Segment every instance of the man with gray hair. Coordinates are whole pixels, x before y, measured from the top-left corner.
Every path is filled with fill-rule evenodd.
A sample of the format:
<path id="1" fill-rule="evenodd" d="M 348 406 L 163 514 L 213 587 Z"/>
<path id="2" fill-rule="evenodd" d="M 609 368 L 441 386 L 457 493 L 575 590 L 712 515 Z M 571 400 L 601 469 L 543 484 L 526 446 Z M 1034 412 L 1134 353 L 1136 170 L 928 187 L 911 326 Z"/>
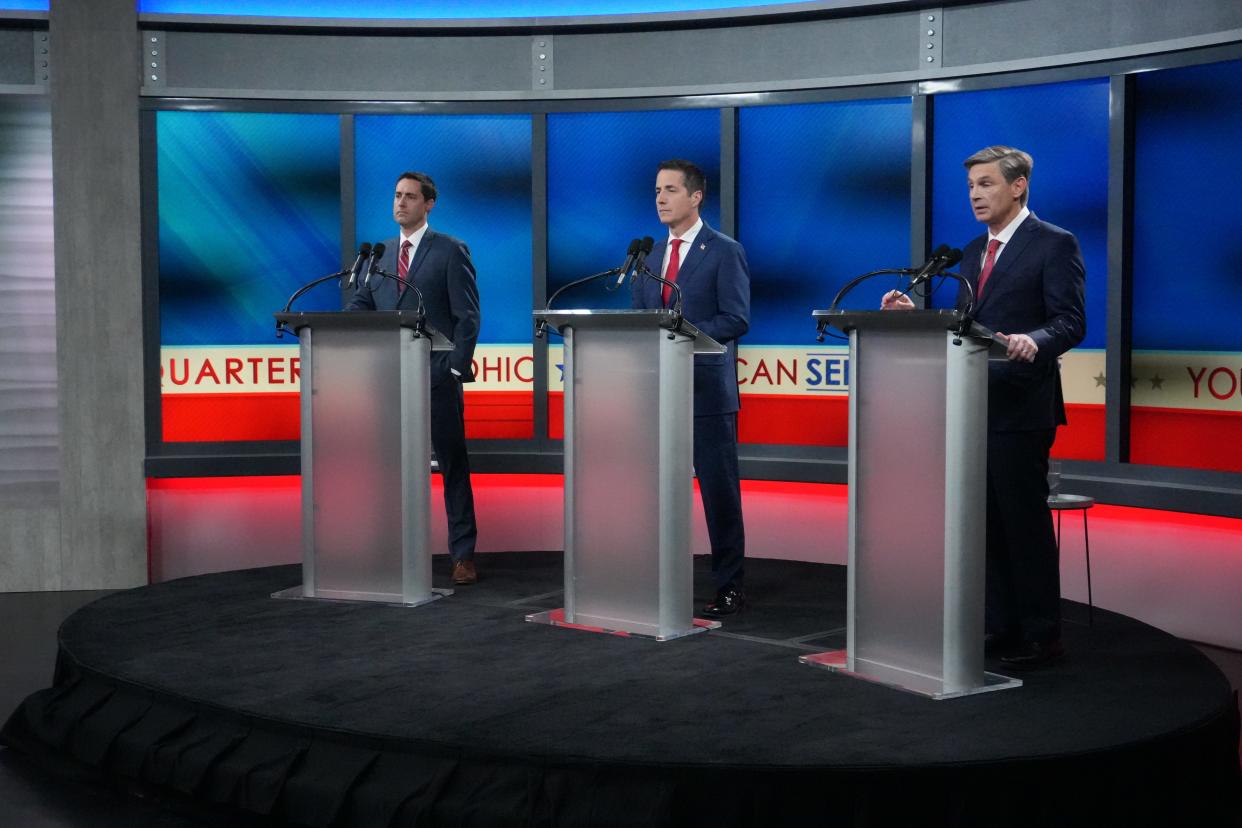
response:
<path id="1" fill-rule="evenodd" d="M 1038 219 L 1027 207 L 1033 158 L 1022 150 L 991 145 L 965 160 L 970 203 L 975 217 L 989 229 L 965 247 L 961 273 L 975 287 L 974 317 L 1007 345 L 1007 360 L 989 362 L 987 458 L 987 547 L 985 651 L 1012 667 L 1037 667 L 1061 658 L 1059 557 L 1047 502 L 1049 453 L 1059 425 L 1066 423 L 1058 358 L 1081 341 L 1085 333 L 1084 287 L 1086 271 L 1077 241 L 1070 232 Z M 881 302 L 885 309 L 914 308 L 909 298 L 892 290 Z M 957 306 L 965 308 L 971 297 L 963 288 Z"/>

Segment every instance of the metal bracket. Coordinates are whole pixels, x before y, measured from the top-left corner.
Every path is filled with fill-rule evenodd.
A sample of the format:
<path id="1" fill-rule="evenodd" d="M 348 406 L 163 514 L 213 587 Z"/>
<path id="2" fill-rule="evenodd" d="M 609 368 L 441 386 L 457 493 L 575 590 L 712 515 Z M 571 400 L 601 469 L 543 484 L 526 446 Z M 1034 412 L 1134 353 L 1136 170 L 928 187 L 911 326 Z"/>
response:
<path id="1" fill-rule="evenodd" d="M 166 84 L 166 36 L 164 32 L 144 30 L 140 36 L 140 65 L 142 72 L 142 81 L 141 86 L 144 91 L 151 90 L 162 90 Z"/>
<path id="2" fill-rule="evenodd" d="M 50 41 L 50 33 L 46 30 L 33 32 L 34 47 L 33 52 L 33 82 L 35 86 L 48 87 L 51 68 Z"/>
<path id="3" fill-rule="evenodd" d="M 532 90 L 541 91 L 554 89 L 553 48 L 553 36 L 540 34 L 531 37 L 532 73 L 531 86 Z"/>
<path id="4" fill-rule="evenodd" d="M 940 7 L 922 9 L 917 16 L 919 31 L 917 57 L 919 71 L 925 74 L 937 72 L 943 67 L 943 40 L 944 10 Z"/>

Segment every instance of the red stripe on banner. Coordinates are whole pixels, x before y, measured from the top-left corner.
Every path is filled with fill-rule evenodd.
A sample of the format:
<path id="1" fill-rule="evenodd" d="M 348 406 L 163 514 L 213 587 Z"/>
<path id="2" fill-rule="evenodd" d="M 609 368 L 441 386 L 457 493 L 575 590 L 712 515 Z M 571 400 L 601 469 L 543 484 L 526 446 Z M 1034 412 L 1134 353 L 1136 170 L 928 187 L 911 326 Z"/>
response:
<path id="1" fill-rule="evenodd" d="M 300 402 L 298 393 L 266 393 L 258 394 L 231 393 L 227 394 L 175 394 L 162 396 L 163 438 L 166 442 L 200 442 L 298 440 L 300 435 Z M 509 392 L 469 392 L 465 394 L 466 436 L 471 439 L 524 439 L 533 437 L 533 393 L 525 391 Z"/>
<path id="2" fill-rule="evenodd" d="M 470 439 L 528 439 L 534 437 L 533 391 L 466 391 L 465 398 L 466 437 Z"/>
<path id="3" fill-rule="evenodd" d="M 1242 413 L 1134 406 L 1131 410 L 1131 463 L 1160 465 L 1235 472 L 1242 471 Z"/>
<path id="4" fill-rule="evenodd" d="M 564 438 L 564 391 L 548 391 L 548 438 L 560 440 Z"/>
<path id="5" fill-rule="evenodd" d="M 848 446 L 848 396 L 804 396 L 747 394 L 742 396 L 738 427 L 739 442 L 749 444 L 766 444 L 836 446 Z"/>
<path id="6" fill-rule="evenodd" d="M 300 434 L 299 393 L 167 394 L 162 396 L 163 438 L 165 442 L 199 442 L 297 440 Z"/>
<path id="7" fill-rule="evenodd" d="M 1065 404 L 1068 424 L 1058 428 L 1055 442 L 1050 456 L 1059 459 L 1103 461 L 1105 456 L 1105 406 L 1096 404 Z"/>

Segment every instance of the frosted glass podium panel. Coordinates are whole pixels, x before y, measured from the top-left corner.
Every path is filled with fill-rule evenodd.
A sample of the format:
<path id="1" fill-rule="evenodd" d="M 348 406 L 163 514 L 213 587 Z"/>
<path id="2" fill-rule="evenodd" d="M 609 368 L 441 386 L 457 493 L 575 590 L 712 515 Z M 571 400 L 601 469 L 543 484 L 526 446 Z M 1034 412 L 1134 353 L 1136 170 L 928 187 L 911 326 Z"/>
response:
<path id="1" fill-rule="evenodd" d="M 852 384 L 850 389 L 849 494 L 846 651 L 803 656 L 802 661 L 936 698 L 946 698 L 1017 686 L 1021 683 L 983 670 L 987 403 L 987 363 L 994 344 L 990 332 L 975 324 L 960 335 L 961 315 L 953 311 L 816 311 L 813 316 L 849 333 Z"/>
<path id="2" fill-rule="evenodd" d="M 565 495 L 565 603 L 563 609 L 527 616 L 530 621 L 611 631 L 621 631 L 667 640 L 719 625 L 692 618 L 693 574 L 689 524 L 693 491 L 693 358 L 696 353 L 723 353 L 725 348 L 684 322 L 679 325 L 672 311 L 569 311 L 535 312 L 564 336 L 565 416 L 564 461 Z"/>
<path id="3" fill-rule="evenodd" d="M 300 345 L 303 584 L 277 593 L 276 597 L 368 601 L 417 607 L 452 591 L 432 589 L 430 537 L 430 352 L 453 347 L 440 333 L 419 326 L 418 315 L 403 311 L 286 314 L 276 316 L 298 334 Z"/>

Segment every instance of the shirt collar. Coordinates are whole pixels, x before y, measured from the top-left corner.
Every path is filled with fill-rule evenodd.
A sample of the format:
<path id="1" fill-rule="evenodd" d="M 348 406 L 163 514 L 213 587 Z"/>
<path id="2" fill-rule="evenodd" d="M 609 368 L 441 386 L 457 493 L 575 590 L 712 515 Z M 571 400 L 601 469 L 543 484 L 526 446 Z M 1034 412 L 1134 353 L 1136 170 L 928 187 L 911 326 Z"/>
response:
<path id="1" fill-rule="evenodd" d="M 676 238 L 680 238 L 685 244 L 686 249 L 693 245 L 694 241 L 704 225 L 703 221 L 700 217 L 686 232 L 679 237 L 675 236 L 670 229 L 668 240 L 670 242 Z"/>
<path id="2" fill-rule="evenodd" d="M 401 235 L 401 244 L 398 245 L 398 256 L 399 254 L 401 245 L 408 240 L 411 244 L 411 256 L 417 249 L 419 244 L 429 228 L 429 223 L 425 222 L 420 228 L 408 236 L 403 233 Z"/>
<path id="3" fill-rule="evenodd" d="M 992 239 L 996 239 L 1001 242 L 1002 246 L 1007 245 L 1023 221 L 1031 215 L 1029 207 L 1023 206 L 1019 213 L 998 233 L 993 236 L 989 230 L 989 243 Z"/>

